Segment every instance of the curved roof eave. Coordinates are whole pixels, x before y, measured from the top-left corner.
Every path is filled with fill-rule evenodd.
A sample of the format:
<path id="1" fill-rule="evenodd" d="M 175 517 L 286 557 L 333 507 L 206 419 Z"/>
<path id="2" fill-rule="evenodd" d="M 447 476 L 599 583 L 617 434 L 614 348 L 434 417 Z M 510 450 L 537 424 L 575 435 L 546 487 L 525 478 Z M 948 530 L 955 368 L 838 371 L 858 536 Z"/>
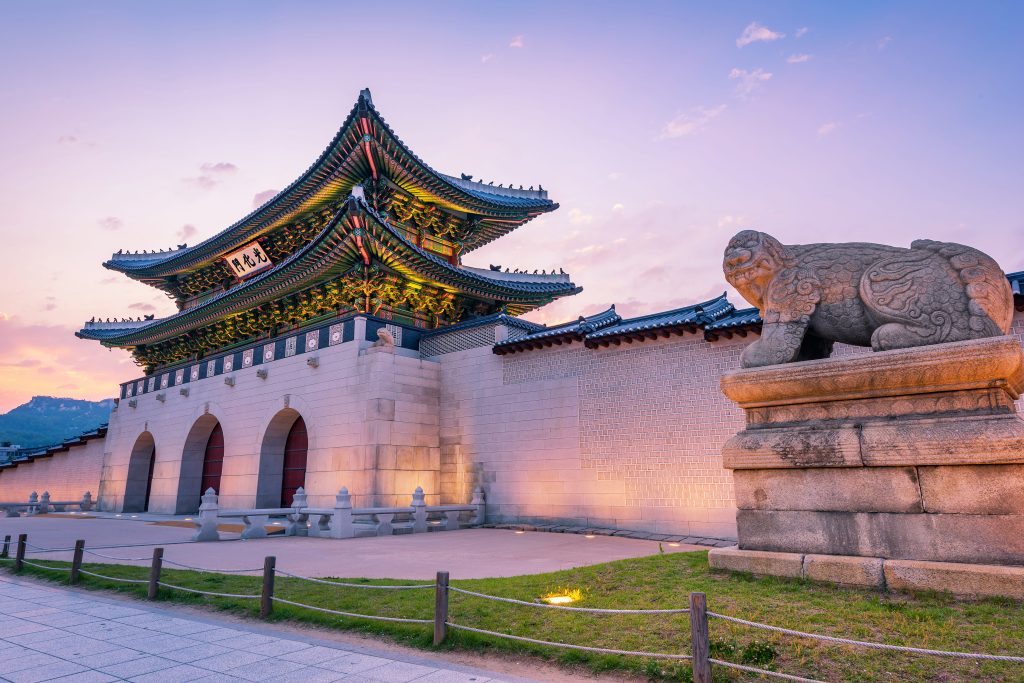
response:
<path id="1" fill-rule="evenodd" d="M 470 206 L 478 201 L 491 204 L 498 210 L 504 209 L 544 213 L 559 207 L 538 190 L 538 197 L 530 202 L 519 196 L 527 192 L 514 190 L 499 194 L 487 190 L 487 184 L 459 180 L 436 171 L 413 152 L 394 132 L 375 108 L 367 90 L 362 90 L 353 108 L 328 146 L 311 166 L 287 187 L 265 203 L 234 224 L 196 245 L 172 251 L 149 254 L 116 254 L 102 266 L 136 278 L 167 276 L 210 260 L 258 236 L 262 231 L 287 218 L 289 212 L 333 174 L 350 156 L 361 148 L 357 141 L 325 174 L 329 159 L 344 148 L 343 143 L 361 114 L 371 115 L 399 150 L 452 195 L 463 198 L 460 203 Z M 476 249 L 501 235 L 496 234 L 471 246 Z M 479 189 L 471 189 L 465 185 L 480 185 Z M 515 226 L 530 220 L 531 216 Z"/>
<path id="2" fill-rule="evenodd" d="M 286 294 L 289 289 L 297 291 L 339 264 L 338 249 L 352 232 L 344 219 L 351 208 L 357 206 L 383 231 L 410 253 L 409 263 L 425 276 L 450 285 L 455 290 L 507 300 L 511 303 L 536 307 L 553 299 L 577 293 L 583 290 L 570 281 L 562 282 L 535 281 L 530 275 L 523 274 L 523 280 L 515 282 L 488 278 L 481 273 L 464 270 L 414 244 L 382 218 L 361 198 L 351 196 L 317 236 L 306 245 L 275 266 L 253 277 L 236 287 L 221 293 L 193 308 L 117 334 L 118 330 L 84 328 L 75 334 L 81 338 L 97 340 L 108 346 L 129 346 L 158 342 L 182 333 L 182 325 L 191 330 L 211 323 L 221 316 L 247 309 Z M 279 282 L 270 291 L 264 286 L 262 295 L 254 291 L 257 283 Z M 332 237 L 338 237 L 325 254 L 314 253 L 320 245 L 325 244 Z M 308 265 L 314 269 L 303 275 L 301 268 Z M 292 281 L 288 279 L 293 273 L 298 277 Z"/>

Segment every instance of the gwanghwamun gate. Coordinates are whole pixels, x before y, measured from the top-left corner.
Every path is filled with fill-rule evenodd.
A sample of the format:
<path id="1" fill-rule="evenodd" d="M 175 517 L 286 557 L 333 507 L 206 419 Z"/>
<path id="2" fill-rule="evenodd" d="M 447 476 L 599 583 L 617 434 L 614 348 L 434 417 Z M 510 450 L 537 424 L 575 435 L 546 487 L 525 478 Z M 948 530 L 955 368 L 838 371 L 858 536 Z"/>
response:
<path id="1" fill-rule="evenodd" d="M 168 251 L 115 254 L 103 265 L 173 296 L 179 311 L 163 319 L 88 321 L 77 336 L 130 351 L 146 373 L 123 383 L 108 425 L 0 468 L 0 500 L 25 500 L 32 491 L 48 490 L 53 500 L 73 500 L 90 490 L 103 511 L 194 514 L 203 491 L 214 488 L 223 507 L 287 507 L 300 486 L 313 506 L 332 506 L 340 487 L 348 487 L 356 506 L 406 505 L 418 485 L 430 504 L 468 504 L 477 486 L 485 490 L 487 522 L 549 523 L 734 539 L 737 508 L 757 508 L 757 492 L 722 467 L 721 446 L 743 426 L 743 414 L 718 388 L 721 372 L 739 367 L 739 352 L 760 333 L 760 314 L 721 297 L 666 312 L 626 319 L 611 309 L 557 326 L 540 326 L 517 316 L 582 290 L 567 273 L 464 267 L 462 256 L 559 207 L 543 189 L 499 186 L 435 172 L 393 132 L 364 90 L 332 142 L 303 175 L 256 211 L 198 245 Z M 1015 296 L 1014 335 L 1024 336 L 1024 272 L 1009 275 Z M 845 346 L 837 354 L 868 352 Z"/>

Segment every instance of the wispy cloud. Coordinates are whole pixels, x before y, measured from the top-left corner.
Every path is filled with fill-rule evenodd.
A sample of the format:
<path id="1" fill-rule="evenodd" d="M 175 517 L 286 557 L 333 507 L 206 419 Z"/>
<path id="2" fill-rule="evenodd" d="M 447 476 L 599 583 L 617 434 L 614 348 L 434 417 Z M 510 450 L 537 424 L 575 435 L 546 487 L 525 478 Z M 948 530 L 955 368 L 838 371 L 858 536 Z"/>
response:
<path id="1" fill-rule="evenodd" d="M 820 136 L 825 136 L 830 134 L 838 128 L 840 124 L 837 122 L 827 122 L 820 125 L 817 130 L 817 134 Z"/>
<path id="2" fill-rule="evenodd" d="M 127 308 L 133 310 L 148 312 L 157 310 L 155 306 L 149 303 L 141 302 L 136 302 L 128 305 Z"/>
<path id="3" fill-rule="evenodd" d="M 769 42 L 781 39 L 786 35 L 782 33 L 774 31 L 756 22 L 751 22 L 744 30 L 741 35 L 736 41 L 736 45 L 741 48 L 747 45 L 757 42 Z"/>
<path id="4" fill-rule="evenodd" d="M 115 231 L 123 227 L 123 222 L 120 218 L 113 216 L 108 216 L 98 220 L 98 224 L 104 229 L 110 231 Z"/>
<path id="5" fill-rule="evenodd" d="M 794 34 L 796 38 L 800 38 L 807 34 L 810 28 L 806 27 L 801 27 L 796 30 Z"/>
<path id="6" fill-rule="evenodd" d="M 714 107 L 695 107 L 686 112 L 680 114 L 665 124 L 658 139 L 675 138 L 691 135 L 699 131 L 709 122 L 721 114 L 726 108 L 725 103 Z"/>
<path id="7" fill-rule="evenodd" d="M 492 60 L 493 60 L 495 56 L 494 53 L 488 53 L 481 56 L 481 63 L 487 63 Z"/>
<path id="8" fill-rule="evenodd" d="M 887 35 L 880 39 L 877 43 L 877 49 L 880 51 L 884 50 L 893 40 L 892 36 Z"/>
<path id="9" fill-rule="evenodd" d="M 608 174 L 608 180 L 612 181 L 616 181 L 622 179 L 625 175 L 621 172 L 616 171 Z"/>
<path id="10" fill-rule="evenodd" d="M 764 83 L 772 78 L 773 74 L 759 67 L 751 71 L 743 69 L 733 68 L 729 74 L 729 78 L 738 81 L 734 92 L 742 97 L 748 96 L 761 87 Z"/>
<path id="11" fill-rule="evenodd" d="M 524 48 L 524 35 L 518 35 L 513 38 L 509 44 L 509 47 L 514 48 Z"/>
<path id="12" fill-rule="evenodd" d="M 57 143 L 63 145 L 72 145 L 76 144 L 80 141 L 76 136 L 72 135 L 62 135 L 57 138 Z"/>
<path id="13" fill-rule="evenodd" d="M 568 213 L 568 218 L 570 223 L 576 225 L 588 224 L 592 222 L 594 218 L 592 214 L 588 214 L 578 208 L 571 208 Z"/>
<path id="14" fill-rule="evenodd" d="M 51 311 L 57 308 L 57 302 L 55 297 L 51 296 L 45 297 L 44 311 Z"/>
<path id="15" fill-rule="evenodd" d="M 218 174 L 231 174 L 237 172 L 238 168 L 235 164 L 228 162 L 217 162 L 215 163 L 208 162 L 201 164 L 200 169 L 203 173 Z"/>
<path id="16" fill-rule="evenodd" d="M 189 224 L 185 224 L 177 233 L 177 238 L 184 242 L 199 233 L 195 225 Z"/>
<path id="17" fill-rule="evenodd" d="M 786 61 L 791 64 L 795 64 L 808 62 L 812 59 L 812 55 L 804 53 L 797 54 L 793 54 L 788 57 Z"/>
<path id="18" fill-rule="evenodd" d="M 278 194 L 279 191 L 275 189 L 269 189 L 257 193 L 254 195 L 252 203 L 253 208 L 258 208 Z"/>
<path id="19" fill-rule="evenodd" d="M 191 177 L 182 179 L 183 182 L 199 189 L 204 190 L 210 190 L 220 183 L 224 176 L 232 175 L 239 169 L 235 164 L 228 162 L 205 162 L 199 166 L 200 175 L 196 177 Z"/>

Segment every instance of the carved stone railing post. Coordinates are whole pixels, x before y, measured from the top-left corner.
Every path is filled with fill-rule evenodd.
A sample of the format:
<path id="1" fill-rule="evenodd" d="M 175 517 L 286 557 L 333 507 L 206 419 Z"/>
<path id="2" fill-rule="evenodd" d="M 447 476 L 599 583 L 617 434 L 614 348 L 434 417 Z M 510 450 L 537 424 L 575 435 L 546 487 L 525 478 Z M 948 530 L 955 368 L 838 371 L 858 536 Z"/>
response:
<path id="1" fill-rule="evenodd" d="M 49 491 L 45 491 L 42 495 L 39 500 L 38 514 L 44 514 L 50 511 L 50 503 L 51 497 Z"/>
<path id="2" fill-rule="evenodd" d="M 285 535 L 294 536 L 308 536 L 308 528 L 306 524 L 308 519 L 308 513 L 302 512 L 302 509 L 308 507 L 306 494 L 303 487 L 299 487 L 296 491 L 293 497 L 292 506 L 293 512 L 287 515 L 290 522 Z"/>
<path id="3" fill-rule="evenodd" d="M 219 541 L 220 539 L 217 528 L 219 507 L 218 502 L 218 497 L 214 489 L 211 487 L 202 495 L 197 524 L 198 528 L 197 532 L 192 538 L 193 541 Z"/>
<path id="4" fill-rule="evenodd" d="M 25 514 L 27 516 L 31 516 L 37 513 L 39 497 L 37 492 L 33 491 L 29 497 L 28 503 L 26 507 Z"/>
<path id="5" fill-rule="evenodd" d="M 337 495 L 331 522 L 330 531 L 330 537 L 335 538 L 353 538 L 354 532 L 351 497 L 347 487 L 342 487 Z"/>
<path id="6" fill-rule="evenodd" d="M 86 491 L 83 496 L 80 506 L 81 511 L 86 512 L 91 511 L 93 504 L 92 495 L 90 491 Z"/>
<path id="7" fill-rule="evenodd" d="M 486 512 L 485 494 L 483 488 L 478 486 L 474 491 L 473 497 L 471 501 L 471 504 L 475 509 L 474 515 L 471 521 L 471 525 L 480 525 L 485 522 Z"/>
<path id="8" fill-rule="evenodd" d="M 413 518 L 413 533 L 419 533 L 427 532 L 427 511 L 424 492 L 422 488 L 418 486 L 415 490 L 412 496 Z"/>

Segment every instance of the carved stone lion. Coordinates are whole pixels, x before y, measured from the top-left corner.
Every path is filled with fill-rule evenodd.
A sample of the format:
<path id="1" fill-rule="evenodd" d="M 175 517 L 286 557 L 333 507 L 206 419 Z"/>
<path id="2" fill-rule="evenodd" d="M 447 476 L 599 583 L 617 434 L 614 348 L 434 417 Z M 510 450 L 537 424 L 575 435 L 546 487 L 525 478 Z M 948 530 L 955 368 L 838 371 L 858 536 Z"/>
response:
<path id="1" fill-rule="evenodd" d="M 762 313 L 763 325 L 761 337 L 745 349 L 741 357 L 742 367 L 755 367 L 828 357 L 835 341 L 880 351 L 997 336 L 1009 333 L 1013 312 L 1013 295 L 1004 273 L 993 259 L 978 250 L 963 245 L 926 240 L 915 240 L 909 249 L 868 243 L 784 245 L 766 233 L 746 229 L 731 239 L 724 253 L 725 278 Z"/>

